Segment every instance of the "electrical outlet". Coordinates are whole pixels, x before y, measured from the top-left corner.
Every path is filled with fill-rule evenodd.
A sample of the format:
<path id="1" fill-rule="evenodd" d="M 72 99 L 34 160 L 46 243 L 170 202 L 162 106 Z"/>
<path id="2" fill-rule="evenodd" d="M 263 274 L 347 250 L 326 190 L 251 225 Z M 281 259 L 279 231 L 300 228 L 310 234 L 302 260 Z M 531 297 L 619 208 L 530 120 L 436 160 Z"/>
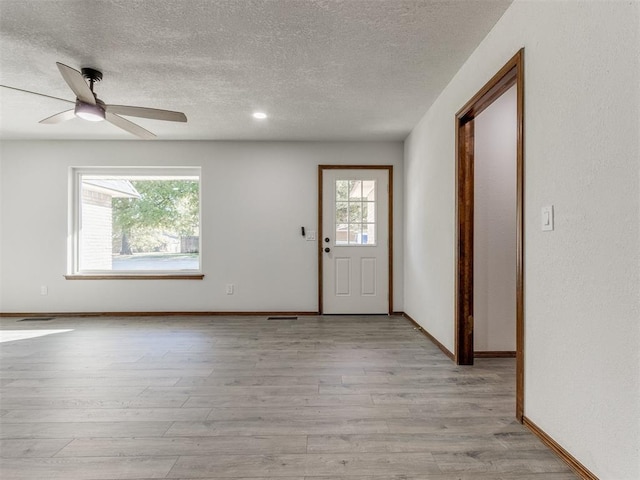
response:
<path id="1" fill-rule="evenodd" d="M 234 284 L 227 284 L 226 287 L 226 294 L 229 295 L 233 295 L 234 293 Z"/>
<path id="2" fill-rule="evenodd" d="M 48 295 L 48 287 L 44 285 L 40 287 L 40 294 L 43 295 Z"/>

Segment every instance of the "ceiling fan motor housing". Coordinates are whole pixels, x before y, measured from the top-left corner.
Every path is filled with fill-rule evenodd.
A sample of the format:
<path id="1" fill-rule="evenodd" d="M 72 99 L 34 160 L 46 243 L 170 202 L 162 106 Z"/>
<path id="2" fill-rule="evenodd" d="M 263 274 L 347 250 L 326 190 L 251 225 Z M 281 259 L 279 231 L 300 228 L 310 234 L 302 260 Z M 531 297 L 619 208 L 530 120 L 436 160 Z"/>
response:
<path id="1" fill-rule="evenodd" d="M 105 106 L 104 102 L 96 98 L 96 105 L 89 104 L 77 99 L 75 109 L 75 115 L 85 120 L 92 121 L 101 121 L 105 119 Z"/>

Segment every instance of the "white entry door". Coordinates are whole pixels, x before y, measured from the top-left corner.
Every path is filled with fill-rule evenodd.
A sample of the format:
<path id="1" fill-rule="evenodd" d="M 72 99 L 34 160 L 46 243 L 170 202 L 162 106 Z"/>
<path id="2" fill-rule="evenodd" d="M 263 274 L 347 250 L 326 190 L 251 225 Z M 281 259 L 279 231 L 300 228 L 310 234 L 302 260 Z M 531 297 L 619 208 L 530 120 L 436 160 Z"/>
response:
<path id="1" fill-rule="evenodd" d="M 389 169 L 340 169 L 328 168 L 322 170 L 322 235 L 319 239 L 322 259 L 322 298 L 323 314 L 383 314 L 389 312 Z"/>

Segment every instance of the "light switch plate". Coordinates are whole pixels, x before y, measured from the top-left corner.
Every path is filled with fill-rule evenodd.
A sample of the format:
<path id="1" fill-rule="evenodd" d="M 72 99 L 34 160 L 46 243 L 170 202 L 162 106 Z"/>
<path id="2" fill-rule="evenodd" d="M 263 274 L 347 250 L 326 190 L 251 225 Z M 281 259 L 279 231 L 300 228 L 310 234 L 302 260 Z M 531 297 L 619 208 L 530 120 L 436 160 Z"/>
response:
<path id="1" fill-rule="evenodd" d="M 554 214 L 553 205 L 552 205 L 542 207 L 541 212 L 541 225 L 542 231 L 554 231 Z"/>
<path id="2" fill-rule="evenodd" d="M 314 230 L 308 230 L 306 234 L 306 240 L 309 241 L 315 241 L 316 239 L 316 231 Z"/>

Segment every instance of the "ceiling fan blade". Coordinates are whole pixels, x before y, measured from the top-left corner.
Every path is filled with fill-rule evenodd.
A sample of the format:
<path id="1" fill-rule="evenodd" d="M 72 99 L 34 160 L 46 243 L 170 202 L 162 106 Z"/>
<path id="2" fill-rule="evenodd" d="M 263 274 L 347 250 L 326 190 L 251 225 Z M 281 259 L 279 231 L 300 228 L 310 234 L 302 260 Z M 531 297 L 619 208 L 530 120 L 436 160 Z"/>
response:
<path id="1" fill-rule="evenodd" d="M 75 118 L 75 109 L 64 111 L 51 116 L 44 119 L 38 123 L 45 124 L 56 124 Z"/>
<path id="2" fill-rule="evenodd" d="M 149 131 L 132 122 L 123 118 L 116 114 L 106 111 L 105 114 L 107 121 L 120 128 L 126 131 L 143 139 L 152 139 L 156 137 L 156 135 Z"/>
<path id="3" fill-rule="evenodd" d="M 61 74 L 78 99 L 85 103 L 95 105 L 96 101 L 93 93 L 86 82 L 81 72 L 61 63 L 57 62 L 56 63 Z"/>
<path id="4" fill-rule="evenodd" d="M 118 105 L 106 105 L 106 111 L 116 114 L 144 118 L 159 120 L 179 122 L 187 122 L 187 119 L 184 113 L 180 112 L 165 110 L 141 107 Z"/>
<path id="5" fill-rule="evenodd" d="M 69 100 L 58 97 L 48 95 L 40 93 L 22 89 L 5 85 L 0 85 L 0 87 L 31 94 L 36 95 L 61 101 L 69 103 L 76 103 L 73 101 Z"/>

